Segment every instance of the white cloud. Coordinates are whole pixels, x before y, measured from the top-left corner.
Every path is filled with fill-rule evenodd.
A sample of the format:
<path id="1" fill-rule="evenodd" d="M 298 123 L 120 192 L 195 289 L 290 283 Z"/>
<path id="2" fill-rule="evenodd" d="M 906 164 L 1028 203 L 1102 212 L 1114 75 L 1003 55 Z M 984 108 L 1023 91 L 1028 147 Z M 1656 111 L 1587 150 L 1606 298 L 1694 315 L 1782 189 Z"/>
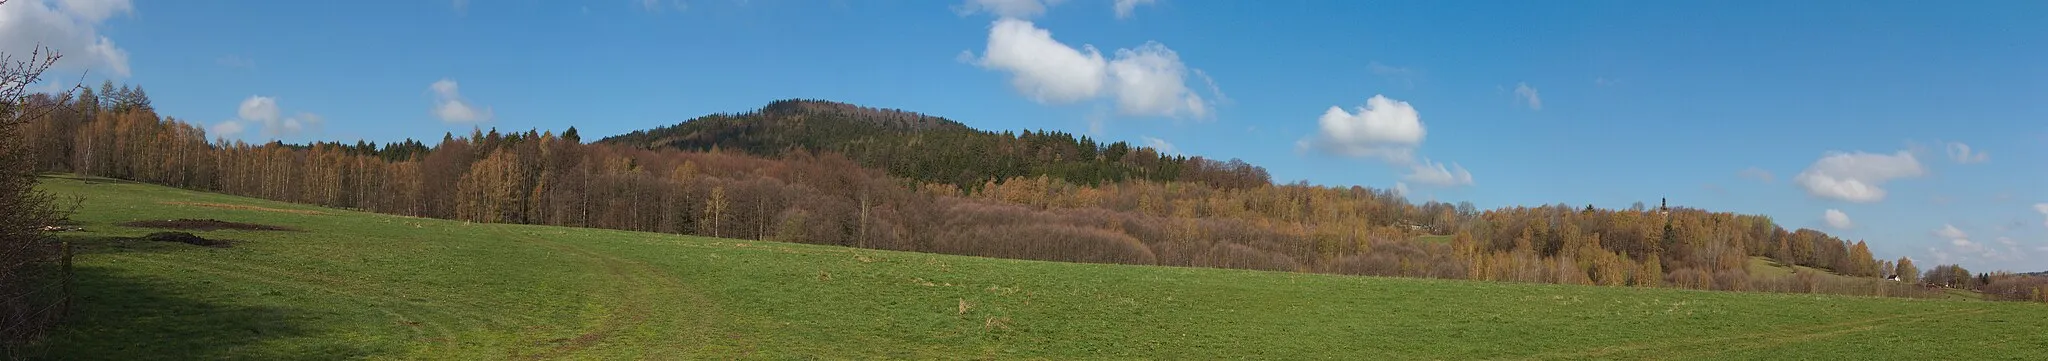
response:
<path id="1" fill-rule="evenodd" d="M 1409 174 L 1402 177 L 1405 182 L 1412 182 L 1427 185 L 1445 187 L 1469 185 L 1473 184 L 1472 174 L 1460 165 L 1453 164 L 1448 168 L 1443 164 L 1424 159 L 1422 162 L 1411 165 Z"/>
<path id="2" fill-rule="evenodd" d="M 1107 61 L 1094 47 L 1085 45 L 1079 50 L 1052 39 L 1049 31 L 1037 28 L 1029 21 L 1006 18 L 995 21 L 991 26 L 987 47 L 979 63 L 981 67 L 1010 72 L 1012 85 L 1020 92 L 1040 103 L 1066 103 L 1096 97 L 1105 85 Z"/>
<path id="3" fill-rule="evenodd" d="M 1888 155 L 1860 152 L 1851 153 L 1829 152 L 1793 179 L 1810 194 L 1817 197 L 1861 203 L 1879 202 L 1888 194 L 1880 187 L 1890 180 L 1924 175 L 1925 171 L 1911 152 L 1901 151 L 1893 155 Z"/>
<path id="4" fill-rule="evenodd" d="M 953 8 L 955 12 L 962 16 L 984 13 L 995 15 L 999 17 L 1025 19 L 1042 15 L 1050 7 L 1060 3 L 1065 0 L 967 0 L 962 4 Z"/>
<path id="5" fill-rule="evenodd" d="M 1770 171 L 1756 167 L 1749 167 L 1738 172 L 1738 177 L 1756 180 L 1765 183 L 1772 183 L 1775 179 L 1775 175 Z"/>
<path id="6" fill-rule="evenodd" d="M 435 104 L 432 110 L 434 115 L 445 122 L 458 123 L 480 122 L 489 120 L 493 118 L 493 111 L 488 108 L 479 110 L 460 95 L 458 83 L 451 79 L 444 78 L 431 84 L 429 88 L 435 95 Z"/>
<path id="7" fill-rule="evenodd" d="M 207 132 L 214 137 L 232 137 L 238 135 L 245 130 L 243 125 L 238 121 L 230 120 L 221 122 L 209 128 Z"/>
<path id="8" fill-rule="evenodd" d="M 1203 99 L 1189 90 L 1184 79 L 1187 69 L 1174 51 L 1156 42 L 1148 42 L 1135 49 L 1119 49 L 1116 53 L 1116 59 L 1108 64 L 1109 74 L 1113 80 L 1119 112 L 1128 115 L 1178 117 L 1184 114 L 1199 119 L 1207 116 L 1209 107 Z"/>
<path id="9" fill-rule="evenodd" d="M 1542 100 L 1538 90 L 1525 83 L 1518 83 L 1514 91 L 1516 97 L 1518 102 L 1522 102 L 1534 110 L 1542 110 Z"/>
<path id="10" fill-rule="evenodd" d="M 1154 149 L 1161 154 L 1175 154 L 1179 153 L 1177 147 L 1171 143 L 1165 140 L 1148 136 L 1141 136 L 1141 140 L 1145 143 L 1145 145 Z"/>
<path id="11" fill-rule="evenodd" d="M 1114 4 L 1114 8 L 1117 18 L 1122 19 L 1127 19 L 1131 17 L 1136 7 L 1140 5 L 1154 4 L 1155 0 L 1116 0 Z"/>
<path id="12" fill-rule="evenodd" d="M 1827 225 L 1833 228 L 1844 230 L 1851 228 L 1855 225 L 1847 214 L 1837 209 L 1827 209 L 1824 213 L 1824 219 Z"/>
<path id="13" fill-rule="evenodd" d="M 1134 49 L 1118 49 L 1113 60 L 1105 58 L 1094 46 L 1071 47 L 1053 38 L 1049 32 L 1028 21 L 1005 17 L 992 22 L 986 51 L 975 63 L 984 68 L 1009 73 L 1012 85 L 1017 91 L 1042 104 L 1070 103 L 1097 98 L 1105 93 L 1114 94 L 1120 115 L 1206 118 L 1211 112 L 1211 105 L 1187 86 L 1189 68 L 1181 61 L 1177 53 L 1157 42 L 1149 42 Z M 1210 85 L 1211 92 L 1220 96 L 1220 91 L 1204 72 L 1192 70 Z"/>
<path id="14" fill-rule="evenodd" d="M 58 5 L 67 13 L 72 14 L 84 20 L 95 23 L 103 21 L 116 15 L 127 14 L 133 14 L 134 8 L 130 0 L 61 0 Z"/>
<path id="15" fill-rule="evenodd" d="M 277 122 L 281 114 L 274 98 L 262 96 L 251 96 L 240 103 L 237 113 L 240 119 L 269 123 Z"/>
<path id="16" fill-rule="evenodd" d="M 1399 164 L 1411 163 L 1414 151 L 1421 144 L 1426 136 L 1426 130 L 1419 118 L 1419 113 L 1407 102 L 1396 100 L 1380 95 L 1375 95 L 1353 113 L 1335 105 L 1331 107 L 1318 119 L 1319 133 L 1312 138 L 1303 140 L 1301 145 L 1313 147 L 1327 153 L 1353 157 L 1375 157 Z"/>
<path id="17" fill-rule="evenodd" d="M 1968 239 L 1969 235 L 1952 224 L 1944 224 L 1943 228 L 1938 229 L 1933 232 L 1934 235 L 1941 238 L 1951 240 L 1954 244 L 1959 246 L 1971 243 Z"/>
<path id="18" fill-rule="evenodd" d="M 1404 182 L 1397 182 L 1393 190 L 1397 195 L 1404 197 L 1410 194 L 1410 189 L 1408 185 Z"/>
<path id="19" fill-rule="evenodd" d="M 2048 217 L 2048 203 L 2038 203 L 2033 205 L 2033 207 L 2037 212 L 2042 213 L 2044 217 Z M 2048 227 L 2048 218 L 2044 218 L 2043 225 Z"/>
<path id="20" fill-rule="evenodd" d="M 459 13 L 466 13 L 470 0 L 452 0 L 452 6 L 455 11 Z"/>
<path id="21" fill-rule="evenodd" d="M 313 113 L 301 112 L 289 117 L 283 116 L 282 109 L 275 98 L 257 95 L 253 95 L 238 104 L 237 119 L 221 122 L 209 130 L 217 136 L 229 136 L 241 133 L 251 124 L 259 126 L 265 136 L 272 137 L 295 135 L 322 124 L 325 119 Z"/>
<path id="22" fill-rule="evenodd" d="M 132 14 L 135 9 L 129 0 L 61 0 L 54 7 L 43 0 L 13 0 L 0 7 L 0 53 L 15 54 L 19 57 L 35 51 L 38 46 L 48 47 L 62 54 L 63 58 L 56 66 L 62 69 L 90 70 L 122 77 L 131 75 L 127 52 L 116 45 L 110 38 L 100 35 L 99 27 L 108 19 L 117 15 Z"/>
<path id="23" fill-rule="evenodd" d="M 1981 152 L 1973 152 L 1969 145 L 1959 142 L 1948 143 L 1947 152 L 1950 158 L 1957 163 L 1966 164 L 1980 163 L 1988 161 L 1988 154 Z"/>

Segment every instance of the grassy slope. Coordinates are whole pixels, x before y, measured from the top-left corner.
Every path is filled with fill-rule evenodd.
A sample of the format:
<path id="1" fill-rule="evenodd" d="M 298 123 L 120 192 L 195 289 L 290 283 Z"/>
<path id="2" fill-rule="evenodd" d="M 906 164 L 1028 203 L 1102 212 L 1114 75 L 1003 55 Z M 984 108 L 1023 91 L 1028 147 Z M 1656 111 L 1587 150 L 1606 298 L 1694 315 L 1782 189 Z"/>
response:
<path id="1" fill-rule="evenodd" d="M 44 189 L 89 197 L 78 218 L 93 232 L 71 235 L 80 245 L 78 315 L 46 344 L 48 353 L 65 359 L 536 358 L 972 358 L 1335 359 L 1602 358 L 1999 359 L 2048 354 L 2048 308 L 2042 305 L 1373 278 L 1246 271 L 1032 262 L 571 228 L 479 224 L 357 213 L 133 184 L 46 179 Z M 202 231 L 202 235 L 242 241 L 226 249 L 111 239 L 150 231 L 110 225 L 134 219 L 207 218 L 300 227 L 306 232 Z M 313 214 L 182 205 L 175 202 L 215 203 L 322 212 Z"/>

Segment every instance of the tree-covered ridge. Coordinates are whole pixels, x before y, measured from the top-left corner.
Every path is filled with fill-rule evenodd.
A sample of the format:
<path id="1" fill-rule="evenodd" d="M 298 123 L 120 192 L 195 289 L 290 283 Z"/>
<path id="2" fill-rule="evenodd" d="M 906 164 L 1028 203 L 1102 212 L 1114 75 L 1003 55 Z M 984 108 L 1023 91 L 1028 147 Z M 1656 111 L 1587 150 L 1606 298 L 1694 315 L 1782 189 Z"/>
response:
<path id="1" fill-rule="evenodd" d="M 1122 142 L 1100 143 L 1090 137 L 1055 131 L 992 132 L 977 130 L 948 119 L 908 111 L 872 108 L 818 100 L 779 100 L 756 111 L 733 114 L 712 114 L 678 124 L 611 137 L 597 142 L 654 149 L 669 148 L 690 151 L 734 151 L 773 157 L 798 149 L 843 154 L 865 166 L 921 182 L 948 184 L 965 189 L 977 189 L 987 182 L 1041 175 L 1076 184 L 1098 185 L 1126 180 L 1191 181 L 1227 187 L 1250 187 L 1271 183 L 1265 170 L 1239 161 L 1225 162 L 1160 153 L 1155 149 Z"/>
<path id="2" fill-rule="evenodd" d="M 1616 210 L 1558 205 L 1480 210 L 1468 203 L 1412 202 L 1390 190 L 1289 184 L 1133 179 L 1089 185 L 1043 175 L 990 179 L 971 188 L 892 175 L 837 152 L 790 148 L 775 156 L 584 143 L 573 128 L 560 133 L 479 131 L 446 135 L 430 148 L 414 140 L 388 144 L 327 142 L 299 145 L 209 141 L 202 128 L 143 109 L 109 110 L 100 104 L 58 97 L 36 97 L 29 100 L 57 110 L 27 121 L 19 138 L 39 171 L 95 175 L 278 200 L 405 215 L 474 221 L 606 228 L 1024 259 L 1529 282 L 1921 297 L 1945 297 L 1945 293 L 1911 284 L 1920 265 L 1874 258 L 1867 246 L 1808 229 L 1786 230 L 1766 217 L 1663 206 Z M 1941 286 L 1996 291 L 2001 299 L 2048 299 L 2032 292 L 2048 289 L 2048 279 L 1986 273 L 1972 279 L 1964 269 L 1937 265 L 1923 277 Z M 1189 159 L 1183 175 L 1257 171 L 1250 166 Z M 1758 257 L 1823 270 L 1778 277 L 1751 266 Z M 1902 283 L 1882 279 L 1897 274 Z"/>

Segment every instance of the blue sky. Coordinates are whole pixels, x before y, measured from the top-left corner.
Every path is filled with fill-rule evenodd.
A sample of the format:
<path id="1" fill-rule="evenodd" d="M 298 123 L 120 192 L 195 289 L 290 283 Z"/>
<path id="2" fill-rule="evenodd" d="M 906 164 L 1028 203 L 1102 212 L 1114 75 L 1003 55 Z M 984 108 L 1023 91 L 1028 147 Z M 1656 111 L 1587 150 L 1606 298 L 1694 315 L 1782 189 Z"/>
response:
<path id="1" fill-rule="evenodd" d="M 777 98 L 816 98 L 939 114 L 984 129 L 1056 129 L 1104 139 L 1163 144 L 1188 155 L 1243 159 L 1267 167 L 1278 181 L 1406 189 L 1413 200 L 1471 201 L 1483 207 L 1568 203 L 1618 207 L 1670 197 L 1673 204 L 1769 215 L 1788 228 L 1809 227 L 1869 242 L 1880 256 L 1965 264 L 1973 269 L 2048 270 L 2048 41 L 2048 2 L 1975 2 L 1447 2 L 1107 0 L 833 1 L 300 1 L 132 2 L 125 0 L 15 0 L 0 8 L 0 50 L 15 51 L 40 42 L 68 53 L 62 74 L 144 85 L 162 114 L 206 125 L 220 135 L 253 141 L 433 139 L 477 127 L 562 129 L 574 125 L 590 138 L 669 124 L 703 114 L 749 110 Z"/>

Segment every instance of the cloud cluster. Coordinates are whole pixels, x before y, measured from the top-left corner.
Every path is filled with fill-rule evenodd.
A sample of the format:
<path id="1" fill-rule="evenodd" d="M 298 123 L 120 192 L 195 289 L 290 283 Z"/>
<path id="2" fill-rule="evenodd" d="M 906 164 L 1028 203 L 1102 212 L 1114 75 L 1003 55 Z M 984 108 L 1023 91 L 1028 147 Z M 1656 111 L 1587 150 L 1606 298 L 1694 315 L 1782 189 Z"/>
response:
<path id="1" fill-rule="evenodd" d="M 1090 45 L 1073 47 L 1054 39 L 1048 30 L 1038 28 L 1031 22 L 1007 15 L 991 23 L 987 47 L 978 59 L 969 58 L 975 64 L 984 68 L 1008 73 L 1015 90 L 1038 102 L 1048 104 L 1072 103 L 1108 95 L 1114 97 L 1120 115 L 1207 118 L 1211 108 L 1207 101 L 1188 87 L 1188 75 L 1191 70 L 1206 82 L 1214 92 L 1220 92 L 1205 74 L 1187 67 L 1176 52 L 1158 42 L 1148 42 L 1136 48 L 1116 50 L 1112 59 Z"/>
<path id="2" fill-rule="evenodd" d="M 1858 203 L 1870 203 L 1883 200 L 1887 194 L 1881 185 L 1894 179 L 1916 177 L 1926 174 L 1925 170 L 1911 152 L 1901 151 L 1891 155 L 1857 152 L 1853 153 L 1829 152 L 1795 177 L 1794 181 L 1812 196 Z"/>
<path id="3" fill-rule="evenodd" d="M 1827 209 L 1824 213 L 1824 222 L 1830 227 L 1841 230 L 1849 229 L 1853 227 L 1854 223 L 1847 214 L 1837 209 Z"/>
<path id="4" fill-rule="evenodd" d="M 63 69 L 87 70 L 122 77 L 130 76 L 128 53 L 107 37 L 100 34 L 99 27 L 114 16 L 134 13 L 133 4 L 127 0 L 58 0 L 53 4 L 44 0 L 13 0 L 0 7 L 0 53 L 27 55 L 39 46 L 51 48 L 65 56 L 56 66 Z"/>
<path id="5" fill-rule="evenodd" d="M 252 95 L 241 102 L 238 106 L 236 119 L 220 122 L 209 128 L 208 132 L 217 137 L 232 137 L 242 133 L 252 126 L 258 127 L 264 136 L 272 138 L 295 135 L 316 127 L 323 123 L 324 119 L 315 113 L 301 112 L 289 117 L 285 116 L 276 99 L 268 96 Z"/>
<path id="6" fill-rule="evenodd" d="M 469 103 L 459 92 L 459 84 L 451 79 L 444 78 L 431 84 L 428 89 L 434 93 L 434 106 L 431 111 L 435 116 L 445 122 L 454 123 L 469 123 L 487 121 L 493 118 L 493 112 L 490 108 L 479 109 Z"/>

